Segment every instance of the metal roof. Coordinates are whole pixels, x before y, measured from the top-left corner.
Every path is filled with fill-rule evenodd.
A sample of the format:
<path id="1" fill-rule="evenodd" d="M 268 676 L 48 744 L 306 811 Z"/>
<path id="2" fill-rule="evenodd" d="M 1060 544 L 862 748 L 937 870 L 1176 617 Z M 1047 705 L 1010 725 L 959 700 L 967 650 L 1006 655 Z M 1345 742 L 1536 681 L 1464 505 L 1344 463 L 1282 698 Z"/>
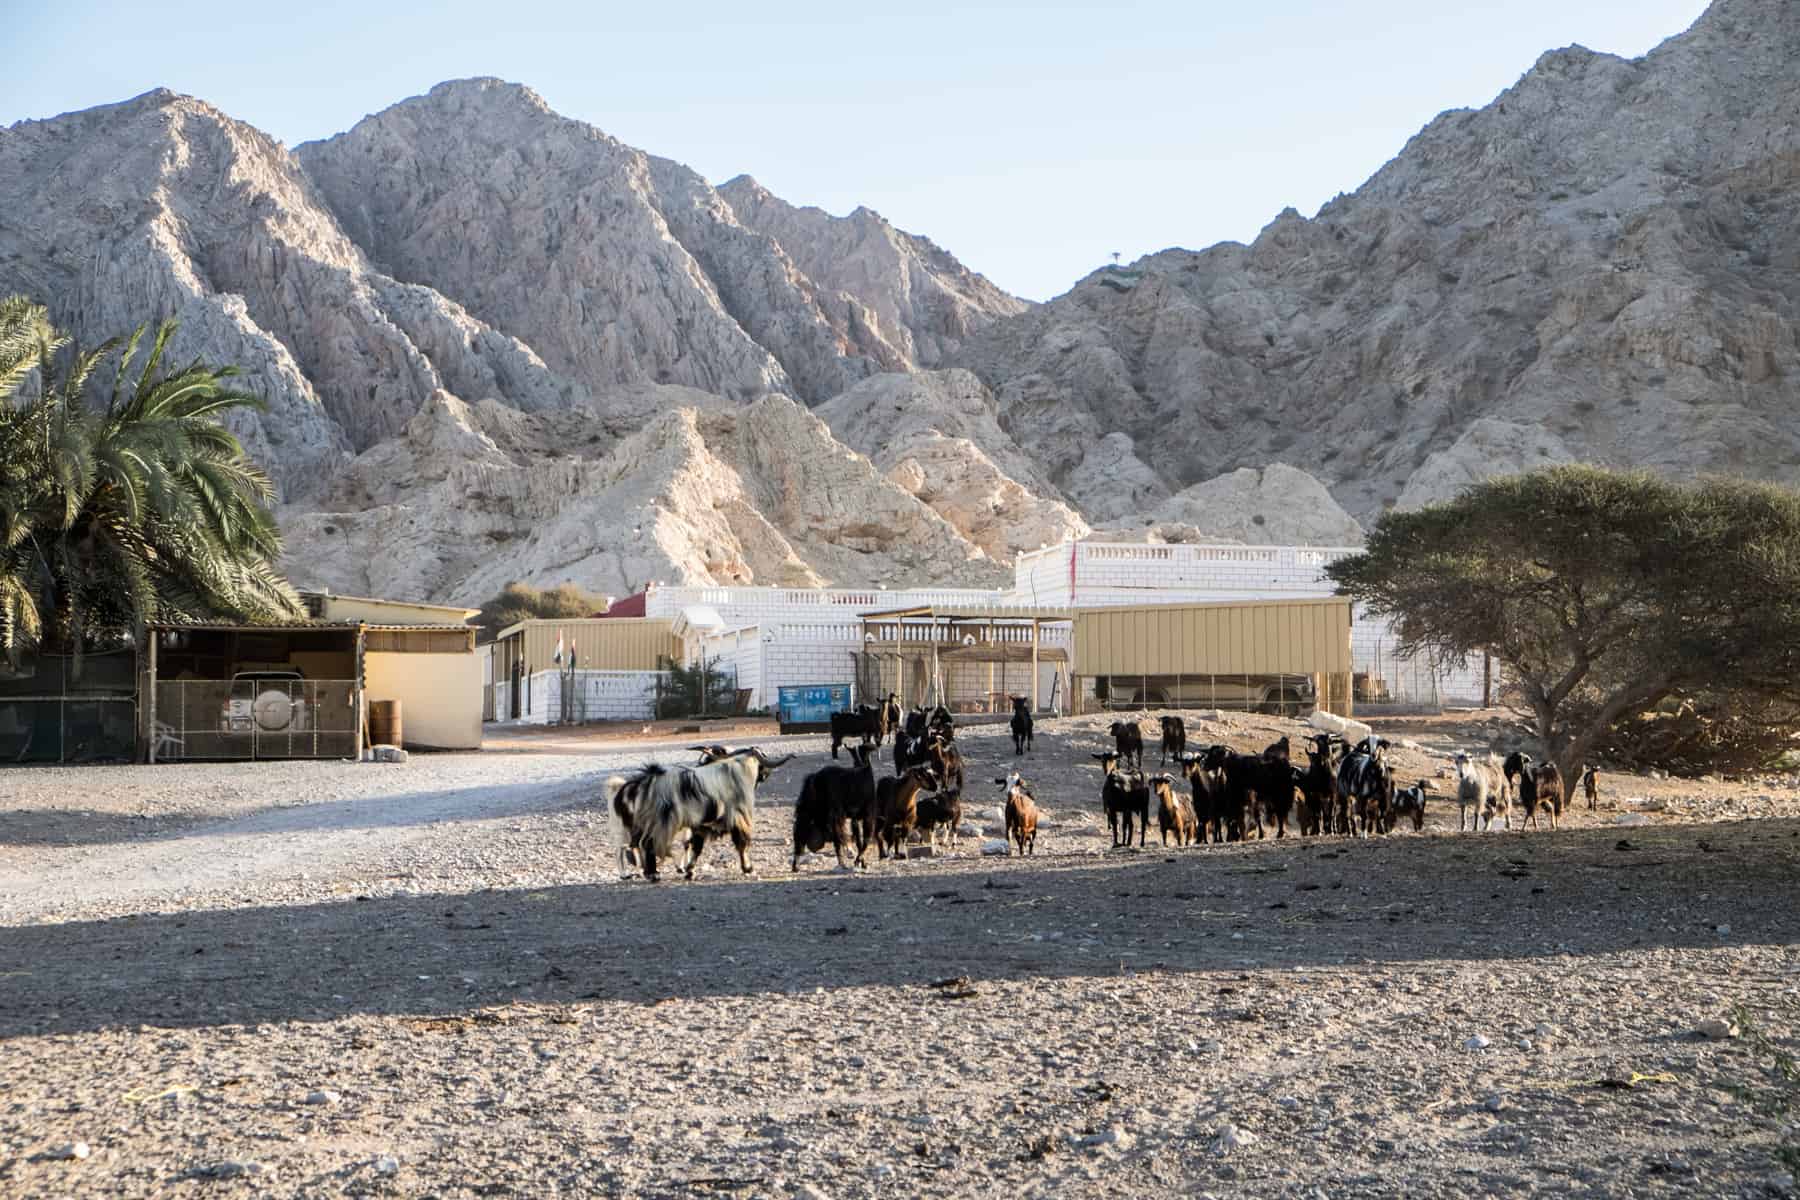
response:
<path id="1" fill-rule="evenodd" d="M 1065 621 L 1074 619 L 1075 610 L 1064 607 L 1034 606 L 958 606 L 947 610 L 931 605 L 860 613 L 862 621 L 902 620 L 910 618 L 955 621 L 1018 621 L 1041 620 Z"/>

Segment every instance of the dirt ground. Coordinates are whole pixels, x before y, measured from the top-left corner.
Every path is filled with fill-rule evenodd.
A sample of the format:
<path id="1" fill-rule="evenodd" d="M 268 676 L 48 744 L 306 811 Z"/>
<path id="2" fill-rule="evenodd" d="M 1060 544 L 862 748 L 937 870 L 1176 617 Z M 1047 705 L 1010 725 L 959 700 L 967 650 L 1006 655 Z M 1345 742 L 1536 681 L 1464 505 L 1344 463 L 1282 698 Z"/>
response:
<path id="1" fill-rule="evenodd" d="M 1562 832 L 1458 834 L 1455 805 L 1433 800 L 1425 832 L 1369 841 L 1291 838 L 1218 847 L 1111 851 L 1098 803 L 1102 719 L 1044 722 L 1024 768 L 1047 814 L 1034 859 L 984 857 L 967 837 L 954 853 L 838 874 L 828 853 L 787 870 L 791 802 L 806 772 L 827 761 L 824 738 L 764 738 L 759 745 L 798 754 L 761 792 L 752 878 L 717 847 L 696 883 L 619 881 L 597 796 L 601 777 L 647 758 L 689 759 L 660 728 L 627 741 L 506 735 L 483 754 L 418 756 L 402 767 L 332 763 L 20 770 L 0 780 L 0 1196 L 1154 1196 L 1789 1195 L 1800 1086 L 1780 1076 L 1800 1015 L 1800 791 L 1791 777 L 1705 783 L 1603 776 L 1601 809 L 1576 808 Z M 1408 783 L 1508 736 L 1489 714 L 1380 722 Z M 1015 763 L 1003 725 L 962 730 L 976 820 L 996 826 L 994 777 Z M 1259 749 L 1292 722 L 1189 714 L 1190 738 Z"/>

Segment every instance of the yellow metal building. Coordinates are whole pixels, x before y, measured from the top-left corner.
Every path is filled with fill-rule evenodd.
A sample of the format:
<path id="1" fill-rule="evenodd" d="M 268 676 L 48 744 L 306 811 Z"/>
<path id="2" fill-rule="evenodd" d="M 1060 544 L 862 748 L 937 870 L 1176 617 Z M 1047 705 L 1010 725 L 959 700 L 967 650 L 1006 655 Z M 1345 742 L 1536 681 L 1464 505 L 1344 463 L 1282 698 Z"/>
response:
<path id="1" fill-rule="evenodd" d="M 1351 705 L 1351 604 L 1346 598 L 1326 598 L 1081 609 L 1073 616 L 1074 668 L 1097 698 L 1123 698 L 1128 705 L 1207 703 L 1208 695 L 1231 698 L 1217 707 L 1257 706 L 1269 695 L 1283 696 L 1282 679 L 1308 679 L 1320 706 L 1347 716 Z"/>

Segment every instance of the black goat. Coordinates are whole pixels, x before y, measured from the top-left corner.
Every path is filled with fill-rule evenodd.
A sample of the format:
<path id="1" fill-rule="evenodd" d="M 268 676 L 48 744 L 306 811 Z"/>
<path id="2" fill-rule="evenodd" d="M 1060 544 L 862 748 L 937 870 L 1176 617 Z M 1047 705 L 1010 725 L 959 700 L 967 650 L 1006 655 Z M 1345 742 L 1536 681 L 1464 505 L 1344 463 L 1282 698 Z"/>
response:
<path id="1" fill-rule="evenodd" d="M 868 740 L 879 746 L 881 734 L 880 710 L 868 705 L 859 705 L 849 712 L 835 712 L 830 715 L 831 755 L 835 760 L 842 742 Z"/>
<path id="2" fill-rule="evenodd" d="M 1360 748 L 1344 759 L 1336 772 L 1340 822 L 1350 831 L 1365 837 L 1384 829 L 1392 797 L 1393 782 L 1391 772 L 1381 757 L 1382 745 L 1373 745 L 1366 739 L 1363 745 L 1370 746 L 1371 753 Z"/>
<path id="3" fill-rule="evenodd" d="M 1032 748 L 1034 725 L 1028 698 L 1014 695 L 1011 699 L 1013 708 L 1010 727 L 1015 747 L 1015 756 L 1020 756 Z"/>
<path id="4" fill-rule="evenodd" d="M 844 850 L 845 842 L 854 842 L 858 867 L 864 864 L 868 830 L 872 827 L 876 803 L 875 777 L 869 760 L 874 748 L 865 743 L 848 747 L 853 765 L 848 767 L 826 766 L 804 778 L 795 805 L 793 851 L 789 868 L 797 872 L 798 856 L 805 851 L 818 852 L 828 840 L 833 844 L 840 870 L 845 867 Z"/>
<path id="5" fill-rule="evenodd" d="M 1403 817 L 1411 820 L 1415 832 L 1422 830 L 1424 822 L 1427 795 L 1431 786 L 1428 780 L 1421 778 L 1416 786 L 1397 790 L 1394 795 L 1390 817 L 1392 822 L 1396 823 Z"/>
<path id="6" fill-rule="evenodd" d="M 1502 765 L 1503 785 L 1503 796 L 1510 798 L 1516 795 L 1522 798 L 1523 794 L 1520 781 L 1529 771 L 1533 758 L 1527 753 L 1516 750 L 1505 758 Z"/>
<path id="7" fill-rule="evenodd" d="M 1137 822 L 1140 848 L 1146 843 L 1151 791 L 1141 772 L 1119 769 L 1120 756 L 1113 752 L 1100 752 L 1093 756 L 1100 761 L 1104 773 L 1102 801 L 1114 847 L 1130 846 L 1134 820 Z"/>
<path id="8" fill-rule="evenodd" d="M 1116 721 L 1111 724 L 1109 730 L 1115 741 L 1116 755 L 1123 762 L 1129 762 L 1134 770 L 1142 770 L 1143 741 L 1141 729 L 1135 720 L 1130 722 Z"/>
<path id="9" fill-rule="evenodd" d="M 1217 834 L 1216 822 L 1219 814 L 1219 798 L 1223 788 L 1223 777 L 1216 771 L 1207 769 L 1205 753 L 1182 756 L 1182 767 L 1189 784 L 1197 824 L 1196 841 L 1203 843 L 1207 841 L 1209 830 L 1214 831 L 1213 841 L 1223 840 Z"/>
<path id="10" fill-rule="evenodd" d="M 1171 754 L 1179 762 L 1183 761 L 1186 749 L 1186 734 L 1184 720 L 1178 716 L 1161 716 L 1161 764 L 1165 766 Z"/>

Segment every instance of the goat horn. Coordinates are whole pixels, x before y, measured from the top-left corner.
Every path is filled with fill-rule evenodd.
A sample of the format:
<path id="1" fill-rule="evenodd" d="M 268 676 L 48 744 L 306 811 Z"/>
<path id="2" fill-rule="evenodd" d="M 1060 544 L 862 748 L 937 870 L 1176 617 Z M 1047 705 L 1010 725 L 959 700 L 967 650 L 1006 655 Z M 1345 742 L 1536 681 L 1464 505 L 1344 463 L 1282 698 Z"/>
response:
<path id="1" fill-rule="evenodd" d="M 767 756 L 758 748 L 751 748 L 750 752 L 755 755 L 765 767 L 774 768 L 785 764 L 795 756 L 791 753 L 778 759 L 772 759 Z"/>

